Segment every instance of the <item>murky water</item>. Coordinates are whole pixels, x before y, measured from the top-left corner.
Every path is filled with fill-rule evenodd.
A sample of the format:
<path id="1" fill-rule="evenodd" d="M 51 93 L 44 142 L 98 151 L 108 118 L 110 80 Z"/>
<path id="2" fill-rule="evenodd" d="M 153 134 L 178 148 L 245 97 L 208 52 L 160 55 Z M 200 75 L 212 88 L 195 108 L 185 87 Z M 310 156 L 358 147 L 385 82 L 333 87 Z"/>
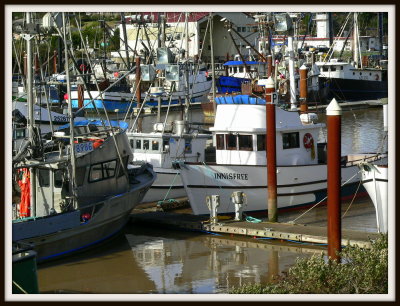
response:
<path id="1" fill-rule="evenodd" d="M 303 244 L 216 235 L 194 232 L 172 231 L 129 224 L 122 233 L 112 240 L 90 251 L 61 260 L 39 266 L 39 288 L 42 293 L 111 293 L 115 294 L 130 293 L 226 293 L 232 288 L 251 283 L 259 283 L 264 284 L 271 281 L 273 276 L 286 270 L 295 262 L 296 258 L 310 256 L 316 252 L 320 252 L 324 249 Z M 383 139 L 383 122 L 382 108 L 343 111 L 342 119 L 342 153 L 375 152 L 379 150 Z M 376 232 L 375 212 L 372 202 L 367 198 L 342 204 L 342 228 Z M 303 215 L 298 211 L 287 213 L 279 216 L 279 222 L 296 221 L 300 223 L 321 226 L 326 226 L 326 207 L 319 207 Z M 201 110 L 197 110 L 192 118 L 201 121 Z M 326 129 L 320 133 L 320 141 L 326 137 Z M 319 120 L 323 123 L 325 119 L 322 113 Z"/>

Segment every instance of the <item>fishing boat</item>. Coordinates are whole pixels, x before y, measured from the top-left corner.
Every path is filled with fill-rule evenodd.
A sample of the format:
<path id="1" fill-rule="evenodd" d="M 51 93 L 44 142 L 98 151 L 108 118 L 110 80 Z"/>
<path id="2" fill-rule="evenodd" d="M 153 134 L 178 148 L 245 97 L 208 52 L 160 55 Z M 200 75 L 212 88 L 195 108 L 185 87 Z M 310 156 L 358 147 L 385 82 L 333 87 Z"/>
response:
<path id="1" fill-rule="evenodd" d="M 222 97 L 216 100 L 217 107 L 214 127 L 210 128 L 213 134 L 213 143 L 216 148 L 216 163 L 199 163 L 187 162 L 175 163 L 180 170 L 181 176 L 194 214 L 199 215 L 209 214 L 209 210 L 206 204 L 206 196 L 219 195 L 220 201 L 218 213 L 235 213 L 235 206 L 232 202 L 231 198 L 233 191 L 243 191 L 247 197 L 247 204 L 242 211 L 253 212 L 265 211 L 267 207 L 267 168 L 266 151 L 269 147 L 266 143 L 266 111 L 265 100 L 250 100 L 248 104 L 238 99 L 228 105 Z M 324 200 L 327 194 L 327 180 L 326 143 L 317 143 L 319 132 L 324 125 L 316 122 L 315 117 L 310 114 L 300 114 L 296 111 L 286 111 L 275 105 L 276 117 L 277 199 L 278 209 L 289 209 L 312 205 Z M 385 155 L 365 154 L 342 156 L 342 183 L 341 196 L 345 198 L 353 196 L 359 183 L 357 163 L 363 159 L 371 161 L 384 159 Z"/>
<path id="2" fill-rule="evenodd" d="M 12 230 L 13 243 L 33 246 L 38 255 L 38 262 L 68 254 L 101 242 L 118 232 L 127 222 L 131 211 L 142 199 L 156 177 L 150 165 L 145 164 L 127 167 L 133 158 L 125 132 L 127 124 L 111 122 L 102 126 L 101 122 L 85 121 L 75 123 L 76 132 L 72 147 L 69 140 L 68 128 L 58 130 L 44 146 L 42 156 L 34 156 L 19 161 L 14 166 L 17 172 L 17 178 L 21 191 L 21 202 L 14 206 Z M 73 146 L 76 153 L 76 163 L 74 172 L 69 156 Z M 75 171 L 76 177 L 71 176 Z"/>
<path id="3" fill-rule="evenodd" d="M 322 92 L 321 96 L 325 98 L 325 102 L 330 101 L 334 98 L 338 101 L 375 100 L 388 97 L 388 84 L 387 69 L 379 68 L 359 68 L 349 63 L 337 60 L 338 59 L 332 59 L 327 62 L 317 62 L 315 63 L 320 70 L 320 87 Z"/>
<path id="4" fill-rule="evenodd" d="M 39 293 L 38 278 L 37 273 L 36 252 L 32 250 L 23 248 L 13 248 L 12 255 L 12 294 L 35 294 Z"/>
<path id="5" fill-rule="evenodd" d="M 170 200 L 186 197 L 186 192 L 180 176 L 179 170 L 173 167 L 173 162 L 178 160 L 192 162 L 205 162 L 205 149 L 207 140 L 211 140 L 211 134 L 202 133 L 198 130 L 192 129 L 184 121 L 176 120 L 171 124 L 165 125 L 161 123 L 155 124 L 153 132 L 146 133 L 131 131 L 127 132 L 128 137 L 135 161 L 145 161 L 152 164 L 153 168 L 157 175 L 157 178 L 144 198 L 142 202 L 150 202 Z"/>

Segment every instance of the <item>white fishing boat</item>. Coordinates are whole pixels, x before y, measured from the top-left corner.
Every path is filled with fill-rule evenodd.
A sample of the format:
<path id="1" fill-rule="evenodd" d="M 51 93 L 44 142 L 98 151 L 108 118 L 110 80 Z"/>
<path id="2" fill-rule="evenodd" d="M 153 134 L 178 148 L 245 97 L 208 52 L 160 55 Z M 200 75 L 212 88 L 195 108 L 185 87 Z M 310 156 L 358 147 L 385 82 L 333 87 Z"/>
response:
<path id="1" fill-rule="evenodd" d="M 154 124 L 154 132 L 146 133 L 142 133 L 131 131 L 127 132 L 128 137 L 135 161 L 145 161 L 152 164 L 153 168 L 157 175 L 157 178 L 150 190 L 143 199 L 143 202 L 151 202 L 182 198 L 187 196 L 178 170 L 173 168 L 173 162 L 177 160 L 192 162 L 205 162 L 205 149 L 207 140 L 211 140 L 211 134 L 200 133 L 194 130 L 189 130 L 183 121 L 178 120 L 173 122 L 173 126 L 170 124 L 165 128 L 162 123 Z"/>
<path id="2" fill-rule="evenodd" d="M 234 191 L 241 191 L 245 193 L 247 198 L 247 204 L 242 210 L 248 212 L 265 211 L 267 207 L 268 191 L 267 187 L 266 134 L 266 111 L 265 100 L 256 100 L 251 104 L 243 104 L 238 100 L 233 104 L 218 104 L 225 103 L 225 99 L 217 100 L 217 107 L 214 127 L 210 128 L 213 134 L 213 142 L 216 148 L 216 163 L 195 163 L 191 162 L 177 163 L 194 214 L 198 215 L 209 214 L 209 210 L 206 204 L 206 197 L 213 195 L 219 195 L 220 199 L 218 213 L 235 213 L 235 206 L 231 200 L 231 196 Z M 310 114 L 300 115 L 296 112 L 287 111 L 275 106 L 276 114 L 277 204 L 279 209 L 293 208 L 311 205 L 324 200 L 327 194 L 327 180 L 326 143 L 317 143 L 319 131 L 325 124 L 315 123 Z M 359 182 L 357 162 L 363 159 L 371 161 L 383 158 L 381 155 L 361 154 L 342 156 L 342 183 L 341 196 L 344 198 L 353 196 Z"/>
<path id="3" fill-rule="evenodd" d="M 378 232 L 384 233 L 388 232 L 388 189 L 388 165 L 376 165 L 368 163 L 362 163 L 360 166 L 362 183 L 364 187 L 367 191 L 374 205 L 376 212 L 376 216 Z"/>

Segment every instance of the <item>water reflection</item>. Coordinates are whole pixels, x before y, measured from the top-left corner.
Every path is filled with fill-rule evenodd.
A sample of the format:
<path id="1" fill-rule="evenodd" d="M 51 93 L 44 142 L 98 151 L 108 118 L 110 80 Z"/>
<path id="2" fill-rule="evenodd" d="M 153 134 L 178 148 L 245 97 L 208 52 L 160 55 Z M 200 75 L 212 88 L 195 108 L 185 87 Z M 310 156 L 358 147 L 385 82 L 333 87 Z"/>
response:
<path id="1" fill-rule="evenodd" d="M 286 244 L 282 245 L 271 241 L 211 235 L 169 231 L 164 233 L 155 229 L 140 229 L 130 225 L 122 235 L 107 245 L 93 250 L 91 254 L 86 253 L 64 261 L 39 267 L 39 281 L 40 291 L 44 293 L 160 293 L 227 293 L 229 289 L 245 284 L 256 283 L 264 284 L 271 281 L 274 276 L 288 269 L 298 257 L 306 257 L 323 251 L 319 248 Z"/>

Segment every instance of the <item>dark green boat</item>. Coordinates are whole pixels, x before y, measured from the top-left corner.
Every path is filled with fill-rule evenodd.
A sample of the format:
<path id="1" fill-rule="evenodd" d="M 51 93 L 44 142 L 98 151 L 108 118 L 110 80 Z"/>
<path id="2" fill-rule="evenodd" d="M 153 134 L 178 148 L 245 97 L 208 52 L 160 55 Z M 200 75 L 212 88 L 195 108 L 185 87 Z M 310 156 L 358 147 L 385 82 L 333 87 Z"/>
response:
<path id="1" fill-rule="evenodd" d="M 32 294 L 39 293 L 38 284 L 37 270 L 36 259 L 36 252 L 32 250 L 26 249 L 13 249 L 12 262 L 13 260 L 12 273 L 12 294 Z"/>

